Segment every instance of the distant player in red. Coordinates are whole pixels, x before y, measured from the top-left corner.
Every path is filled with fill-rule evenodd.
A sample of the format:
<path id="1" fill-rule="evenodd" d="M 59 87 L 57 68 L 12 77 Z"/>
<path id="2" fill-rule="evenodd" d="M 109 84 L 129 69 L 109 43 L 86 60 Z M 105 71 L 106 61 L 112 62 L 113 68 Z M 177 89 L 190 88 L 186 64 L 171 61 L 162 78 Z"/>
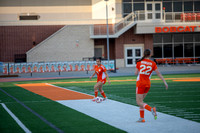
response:
<path id="1" fill-rule="evenodd" d="M 95 86 L 94 85 L 94 90 L 95 96 L 93 100 L 91 101 L 96 101 L 96 99 L 98 95 L 98 88 L 101 94 L 104 98 L 105 101 L 107 98 L 102 88 L 103 86 L 106 82 L 106 77 L 108 80 L 109 85 L 110 83 L 110 81 L 108 75 L 106 71 L 106 69 L 101 63 L 101 58 L 97 58 L 96 60 L 97 66 L 96 64 L 94 68 L 95 70 L 95 71 L 91 77 L 90 76 L 90 81 L 94 75 L 97 74 L 97 82 Z"/>
<path id="2" fill-rule="evenodd" d="M 136 101 L 138 105 L 140 108 L 140 119 L 136 122 L 145 122 L 144 117 L 144 109 L 151 111 L 154 117 L 154 119 L 157 119 L 156 109 L 154 106 L 153 108 L 147 104 L 143 102 L 143 101 L 147 94 L 149 90 L 151 85 L 150 80 L 152 72 L 155 71 L 160 78 L 161 78 L 165 85 L 167 91 L 168 87 L 168 85 L 163 77 L 157 68 L 157 66 L 155 62 L 149 59 L 151 56 L 151 50 L 147 49 L 144 52 L 144 56 L 139 60 L 137 62 L 135 73 L 135 75 L 138 75 L 136 85 Z"/>

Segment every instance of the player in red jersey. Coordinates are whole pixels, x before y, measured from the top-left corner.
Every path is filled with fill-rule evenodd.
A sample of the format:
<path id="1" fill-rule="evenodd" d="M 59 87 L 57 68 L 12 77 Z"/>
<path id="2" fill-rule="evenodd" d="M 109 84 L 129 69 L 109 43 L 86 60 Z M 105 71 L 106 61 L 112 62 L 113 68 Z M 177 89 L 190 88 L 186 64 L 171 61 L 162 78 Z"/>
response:
<path id="1" fill-rule="evenodd" d="M 144 117 L 144 109 L 151 111 L 154 117 L 154 119 L 157 119 L 156 109 L 154 106 L 153 108 L 147 104 L 143 102 L 143 101 L 147 94 L 149 90 L 151 85 L 150 80 L 152 72 L 155 71 L 160 78 L 161 78 L 165 85 L 167 91 L 168 87 L 168 85 L 162 75 L 157 68 L 157 66 L 155 62 L 149 59 L 151 56 L 151 50 L 147 49 L 144 52 L 144 56 L 139 60 L 137 62 L 135 73 L 135 75 L 138 75 L 136 85 L 136 101 L 138 105 L 140 108 L 140 119 L 136 122 L 145 122 Z"/>
<path id="2" fill-rule="evenodd" d="M 97 58 L 96 60 L 97 66 L 96 64 L 94 68 L 95 70 L 95 71 L 91 77 L 90 76 L 90 81 L 94 75 L 97 74 L 97 82 L 95 86 L 94 85 L 94 90 L 95 96 L 93 100 L 91 101 L 96 101 L 96 99 L 98 95 L 98 88 L 101 94 L 104 98 L 105 101 L 107 98 L 102 88 L 103 86 L 106 82 L 106 77 L 108 80 L 109 85 L 110 83 L 110 81 L 108 75 L 106 71 L 106 69 L 101 63 L 101 58 Z"/>

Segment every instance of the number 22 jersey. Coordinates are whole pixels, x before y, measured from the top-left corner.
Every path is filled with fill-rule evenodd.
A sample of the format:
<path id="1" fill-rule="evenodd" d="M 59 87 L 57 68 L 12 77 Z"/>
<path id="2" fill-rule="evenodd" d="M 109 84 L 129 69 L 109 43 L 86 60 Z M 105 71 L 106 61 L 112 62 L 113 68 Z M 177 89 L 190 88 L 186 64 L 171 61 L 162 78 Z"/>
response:
<path id="1" fill-rule="evenodd" d="M 137 86 L 143 86 L 150 87 L 151 84 L 150 81 L 151 76 L 152 72 L 156 70 L 157 68 L 157 66 L 155 62 L 149 59 L 143 59 L 142 61 L 138 62 L 137 63 L 136 67 L 139 71 L 139 73 L 137 79 Z"/>

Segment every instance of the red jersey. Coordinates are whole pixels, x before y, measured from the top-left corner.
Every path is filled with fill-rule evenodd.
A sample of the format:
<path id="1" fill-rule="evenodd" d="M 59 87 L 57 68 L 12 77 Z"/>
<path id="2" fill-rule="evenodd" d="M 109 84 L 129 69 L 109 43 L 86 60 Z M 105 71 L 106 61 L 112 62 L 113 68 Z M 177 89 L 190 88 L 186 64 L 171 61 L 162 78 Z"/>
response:
<path id="1" fill-rule="evenodd" d="M 98 68 L 98 65 L 95 65 L 94 69 L 95 67 L 95 72 L 97 75 L 97 82 L 102 80 L 106 79 L 106 74 L 105 76 L 106 68 L 101 64 Z"/>
<path id="2" fill-rule="evenodd" d="M 155 62 L 149 59 L 143 59 L 142 61 L 138 62 L 137 63 L 136 67 L 139 71 L 139 73 L 137 79 L 137 86 L 143 85 L 151 87 L 150 86 L 150 80 L 152 72 L 156 70 L 157 68 L 157 66 Z"/>

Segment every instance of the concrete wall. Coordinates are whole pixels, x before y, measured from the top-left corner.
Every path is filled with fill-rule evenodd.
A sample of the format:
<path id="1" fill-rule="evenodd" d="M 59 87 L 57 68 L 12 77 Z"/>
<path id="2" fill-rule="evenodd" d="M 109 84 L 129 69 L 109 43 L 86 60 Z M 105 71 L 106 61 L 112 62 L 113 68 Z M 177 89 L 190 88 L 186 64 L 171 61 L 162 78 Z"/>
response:
<path id="1" fill-rule="evenodd" d="M 78 20 L 80 21 L 76 21 L 76 23 L 81 21 L 82 20 L 87 20 L 87 21 L 92 19 L 92 5 L 91 0 L 0 0 L 0 22 L 8 22 L 17 21 L 19 24 L 19 15 L 22 14 L 38 14 L 40 17 L 39 21 L 66 21 L 66 20 L 71 21 Z M 24 21 L 22 21 L 23 23 L 24 25 Z M 37 23 L 38 21 L 34 21 Z"/>
<path id="2" fill-rule="evenodd" d="M 63 25 L 76 24 L 80 25 L 81 24 L 104 24 L 106 23 L 105 19 L 106 19 L 106 2 L 103 0 L 49 0 L 0 0 L 0 25 L 53 25 L 58 24 Z M 107 2 L 108 4 L 108 13 L 109 23 L 113 23 L 118 22 L 121 18 L 122 14 L 121 3 L 122 5 L 122 0 L 110 0 Z M 20 21 L 19 19 L 19 15 L 21 14 L 35 14 L 40 16 L 40 20 L 26 21 Z"/>
<path id="3" fill-rule="evenodd" d="M 108 10 L 108 18 L 110 23 L 115 23 L 119 21 L 120 19 L 121 21 L 122 15 L 122 0 L 110 0 L 107 2 Z M 92 0 L 92 19 L 106 19 L 106 2 L 103 0 Z"/>
<path id="4" fill-rule="evenodd" d="M 83 57 L 93 57 L 94 55 L 94 41 L 90 39 L 89 34 L 89 26 L 85 25 L 86 26 L 79 26 L 75 25 L 77 26 L 66 26 L 61 29 L 35 47 L 29 51 L 27 53 L 27 62 L 38 62 L 57 61 L 81 61 Z"/>

